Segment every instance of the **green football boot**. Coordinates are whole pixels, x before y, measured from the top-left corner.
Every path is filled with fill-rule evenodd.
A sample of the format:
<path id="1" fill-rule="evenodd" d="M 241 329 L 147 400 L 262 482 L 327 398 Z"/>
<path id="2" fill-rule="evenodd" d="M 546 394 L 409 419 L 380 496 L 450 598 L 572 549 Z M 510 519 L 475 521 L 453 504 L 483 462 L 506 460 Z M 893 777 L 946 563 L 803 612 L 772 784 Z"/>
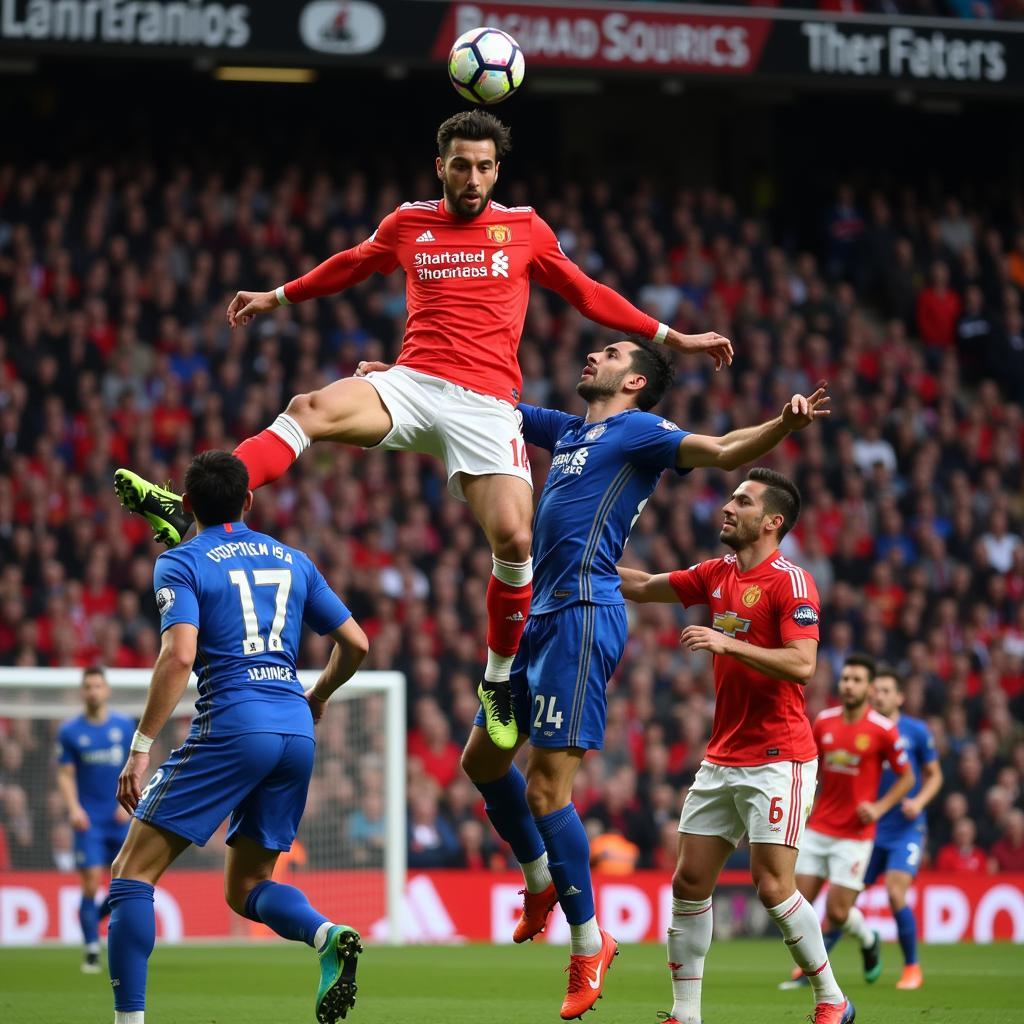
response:
<path id="1" fill-rule="evenodd" d="M 335 925 L 329 930 L 326 943 L 319 953 L 320 967 L 320 981 L 316 999 L 316 1017 L 319 1024 L 333 1024 L 345 1018 L 348 1011 L 354 1006 L 357 988 L 355 978 L 358 955 L 363 951 L 359 933 L 346 925 Z"/>
<path id="2" fill-rule="evenodd" d="M 513 711 L 513 705 L 509 681 L 491 682 L 485 679 L 479 684 L 477 693 L 482 706 L 487 733 L 497 747 L 507 750 L 514 749 L 518 740 L 518 728 Z"/>
<path id="3" fill-rule="evenodd" d="M 193 520 L 183 510 L 181 497 L 169 490 L 158 486 L 146 480 L 129 470 L 121 468 L 114 473 L 114 487 L 122 506 L 129 511 L 142 515 L 149 523 L 154 532 L 154 539 L 171 547 L 179 545 L 193 524 Z"/>

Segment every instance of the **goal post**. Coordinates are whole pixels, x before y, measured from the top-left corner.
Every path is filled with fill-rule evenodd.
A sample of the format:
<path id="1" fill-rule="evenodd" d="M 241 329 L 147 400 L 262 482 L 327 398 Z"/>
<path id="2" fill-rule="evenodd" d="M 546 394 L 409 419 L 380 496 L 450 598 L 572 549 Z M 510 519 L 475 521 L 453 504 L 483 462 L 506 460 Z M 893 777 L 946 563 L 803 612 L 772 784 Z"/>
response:
<path id="1" fill-rule="evenodd" d="M 289 880 L 306 889 L 314 905 L 328 913 L 336 907 L 339 920 L 361 922 L 375 942 L 402 943 L 402 908 L 407 862 L 405 750 L 406 726 L 405 676 L 395 671 L 360 671 L 335 693 L 317 730 L 317 753 L 309 800 L 289 867 Z M 56 800 L 54 741 L 61 723 L 80 714 L 81 668 L 0 667 L 0 746 L 5 746 L 5 781 L 22 790 L 26 818 L 32 831 L 27 842 L 11 828 L 5 839 L 11 872 L 54 873 L 71 869 L 71 834 Z M 144 669 L 108 669 L 104 671 L 111 688 L 111 708 L 137 719 L 142 712 L 152 672 Z M 183 740 L 197 694 L 195 675 L 151 753 L 152 771 Z M 204 882 L 220 864 L 216 849 L 184 854 L 179 864 L 183 871 L 204 872 Z M 304 689 L 312 686 L 321 673 L 305 669 L 297 674 Z M 255 933 L 235 923 L 233 937 L 242 938 Z M 382 821 L 372 813 L 382 803 Z M 181 934 L 192 935 L 185 920 Z"/>

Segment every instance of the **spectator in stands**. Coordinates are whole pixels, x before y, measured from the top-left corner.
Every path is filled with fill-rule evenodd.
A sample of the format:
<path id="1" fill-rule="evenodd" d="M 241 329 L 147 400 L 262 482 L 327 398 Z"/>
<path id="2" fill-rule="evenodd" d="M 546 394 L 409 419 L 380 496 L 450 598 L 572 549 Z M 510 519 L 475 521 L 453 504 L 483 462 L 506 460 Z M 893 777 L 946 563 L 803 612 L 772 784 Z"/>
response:
<path id="1" fill-rule="evenodd" d="M 981 874 L 987 870 L 987 862 L 985 852 L 975 844 L 976 836 L 976 825 L 970 817 L 963 817 L 954 825 L 951 842 L 944 846 L 939 850 L 935 865 L 938 870 L 958 873 Z"/>
<path id="2" fill-rule="evenodd" d="M 1003 827 L 1001 837 L 993 843 L 990 849 L 989 869 L 994 872 L 1009 872 L 1024 873 L 1024 810 L 1014 808 L 1007 814 Z"/>

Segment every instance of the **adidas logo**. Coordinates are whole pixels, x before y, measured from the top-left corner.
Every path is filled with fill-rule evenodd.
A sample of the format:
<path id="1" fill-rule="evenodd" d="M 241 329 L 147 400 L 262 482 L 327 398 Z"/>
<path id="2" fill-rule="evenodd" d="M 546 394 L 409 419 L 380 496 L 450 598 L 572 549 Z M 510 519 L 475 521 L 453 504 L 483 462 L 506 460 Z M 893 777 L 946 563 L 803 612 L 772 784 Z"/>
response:
<path id="1" fill-rule="evenodd" d="M 431 231 L 428 229 L 415 239 L 417 243 L 435 242 L 436 240 Z"/>
<path id="2" fill-rule="evenodd" d="M 506 617 L 506 621 L 513 622 L 521 622 L 525 620 L 525 616 L 520 611 L 516 611 L 515 613 Z"/>
<path id="3" fill-rule="evenodd" d="M 568 897 L 582 894 L 581 891 L 571 884 L 568 889 L 561 894 L 564 897 Z"/>
<path id="4" fill-rule="evenodd" d="M 715 588 L 712 594 L 712 598 L 717 599 L 721 599 L 721 587 L 719 586 Z"/>

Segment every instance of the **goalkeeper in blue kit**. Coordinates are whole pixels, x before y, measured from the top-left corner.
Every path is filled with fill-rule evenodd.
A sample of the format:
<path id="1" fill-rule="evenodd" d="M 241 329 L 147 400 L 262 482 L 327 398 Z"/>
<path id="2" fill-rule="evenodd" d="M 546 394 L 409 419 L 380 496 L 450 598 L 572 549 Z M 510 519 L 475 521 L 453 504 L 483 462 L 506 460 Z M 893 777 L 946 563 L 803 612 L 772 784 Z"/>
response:
<path id="1" fill-rule="evenodd" d="M 245 465 L 229 453 L 209 450 L 192 461 L 185 478 L 184 509 L 196 518 L 197 536 L 158 557 L 154 572 L 156 600 L 161 617 L 162 640 L 145 708 L 118 783 L 118 801 L 134 815 L 127 838 L 112 867 L 108 961 L 115 1006 L 115 1024 L 144 1024 L 147 966 L 155 941 L 154 887 L 164 872 L 192 842 L 202 847 L 229 816 L 224 892 L 231 909 L 289 939 L 306 942 L 319 953 L 320 979 L 315 1012 L 320 1024 L 331 1024 L 345 1017 L 355 1000 L 355 968 L 361 947 L 359 934 L 313 908 L 299 889 L 271 881 L 278 855 L 291 848 L 305 804 L 315 753 L 314 727 L 332 693 L 353 675 L 367 652 L 367 637 L 306 555 L 246 526 L 242 517 L 253 505 Z M 194 662 L 197 666 L 199 697 L 188 737 L 143 785 L 149 766 L 149 749 L 185 691 Z M 296 663 L 303 622 L 335 642 L 328 662 L 315 685 L 305 694 L 297 678 Z"/>

